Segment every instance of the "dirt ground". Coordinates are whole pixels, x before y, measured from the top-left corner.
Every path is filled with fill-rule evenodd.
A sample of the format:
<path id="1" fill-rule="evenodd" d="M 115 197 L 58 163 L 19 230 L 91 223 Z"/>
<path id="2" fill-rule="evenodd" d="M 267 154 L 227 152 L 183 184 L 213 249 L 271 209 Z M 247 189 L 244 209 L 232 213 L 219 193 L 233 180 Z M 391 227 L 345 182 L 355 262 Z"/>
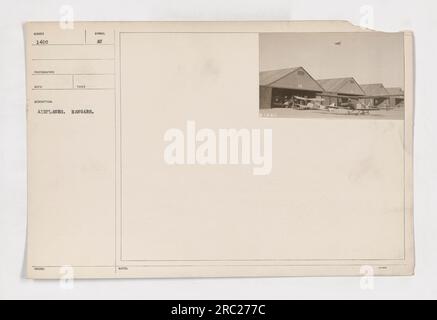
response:
<path id="1" fill-rule="evenodd" d="M 372 111 L 368 114 L 348 114 L 346 110 L 339 109 L 334 111 L 322 110 L 301 110 L 282 108 L 276 108 L 272 109 L 260 109 L 260 117 L 285 118 L 316 118 L 353 119 L 368 119 L 395 120 L 404 120 L 404 108 L 397 108 L 389 110 L 378 110 Z"/>

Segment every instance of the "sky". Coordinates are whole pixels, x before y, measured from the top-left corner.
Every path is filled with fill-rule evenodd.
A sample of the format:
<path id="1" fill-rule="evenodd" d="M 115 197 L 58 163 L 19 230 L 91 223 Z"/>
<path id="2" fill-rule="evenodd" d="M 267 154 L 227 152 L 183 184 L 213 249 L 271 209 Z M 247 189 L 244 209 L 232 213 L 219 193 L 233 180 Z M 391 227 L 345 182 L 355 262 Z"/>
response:
<path id="1" fill-rule="evenodd" d="M 316 79 L 323 79 L 345 77 L 354 77 L 359 84 L 383 83 L 385 87 L 399 87 L 404 88 L 404 64 L 403 33 L 383 33 L 363 32 L 361 33 L 268 33 L 260 34 L 260 71 L 272 70 L 291 67 L 303 67 Z"/>

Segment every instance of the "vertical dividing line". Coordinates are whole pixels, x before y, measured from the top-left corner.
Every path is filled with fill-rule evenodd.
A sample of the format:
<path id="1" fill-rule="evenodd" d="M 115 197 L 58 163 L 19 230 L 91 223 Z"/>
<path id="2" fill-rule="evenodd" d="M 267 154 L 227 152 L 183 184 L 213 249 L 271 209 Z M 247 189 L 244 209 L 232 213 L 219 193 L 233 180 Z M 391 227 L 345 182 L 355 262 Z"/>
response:
<path id="1" fill-rule="evenodd" d="M 120 260 L 123 261 L 123 219 L 122 215 L 123 209 L 123 180 L 122 175 L 123 177 L 122 158 L 122 92 L 121 94 L 122 89 L 121 66 L 122 62 L 121 47 L 121 32 L 119 32 L 119 40 L 118 44 L 119 52 L 118 61 L 119 59 L 119 147 L 119 152 L 120 156 L 119 161 L 120 175 L 119 173 L 120 181 L 119 180 L 120 188 L 120 244 Z"/>
<path id="2" fill-rule="evenodd" d="M 404 87 L 404 105 L 403 128 L 404 126 L 403 135 L 403 162 L 404 168 L 403 172 L 404 178 L 403 176 L 404 188 L 404 207 L 403 218 L 403 222 L 404 254 L 404 262 L 407 257 L 407 242 L 406 244 L 407 236 L 406 237 L 407 230 L 406 224 L 407 222 L 407 196 L 406 187 L 407 189 L 406 172 L 407 168 L 406 161 L 406 141 L 407 137 L 406 130 L 406 124 L 407 118 L 406 114 L 407 110 L 406 105 L 406 96 L 405 98 L 406 90 L 406 74 L 407 70 L 406 61 L 405 35 L 405 34 L 403 34 L 403 65 Z"/>
<path id="3" fill-rule="evenodd" d="M 114 236 L 115 244 L 115 248 L 114 265 L 115 269 L 114 270 L 117 274 L 117 252 L 118 254 L 117 245 L 117 204 L 117 106 L 116 83 L 116 32 L 117 31 L 113 30 L 113 52 L 114 56 L 113 57 L 114 61 L 113 66 L 113 81 L 114 91 L 113 89 L 114 95 L 114 164 L 115 168 L 114 175 L 115 182 L 114 185 L 114 197 L 115 195 L 114 202 L 115 208 L 114 212 L 115 226 L 115 238 Z"/>

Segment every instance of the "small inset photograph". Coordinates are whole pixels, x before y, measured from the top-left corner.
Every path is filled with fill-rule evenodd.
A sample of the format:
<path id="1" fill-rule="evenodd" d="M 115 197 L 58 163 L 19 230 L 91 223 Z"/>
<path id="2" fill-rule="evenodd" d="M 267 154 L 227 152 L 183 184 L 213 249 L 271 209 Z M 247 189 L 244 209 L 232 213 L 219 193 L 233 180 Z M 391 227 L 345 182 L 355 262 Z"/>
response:
<path id="1" fill-rule="evenodd" d="M 259 77 L 260 109 L 260 117 L 299 118 L 379 119 L 394 120 L 404 120 L 404 101 L 405 79 L 403 33 L 356 32 L 353 33 L 260 33 L 260 73 Z"/>

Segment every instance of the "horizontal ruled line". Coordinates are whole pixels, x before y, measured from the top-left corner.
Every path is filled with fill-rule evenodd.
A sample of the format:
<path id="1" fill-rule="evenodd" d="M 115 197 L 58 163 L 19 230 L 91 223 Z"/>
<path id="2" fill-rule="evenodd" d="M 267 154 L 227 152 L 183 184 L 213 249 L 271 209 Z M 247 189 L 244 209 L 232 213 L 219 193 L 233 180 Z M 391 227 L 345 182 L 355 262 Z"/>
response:
<path id="1" fill-rule="evenodd" d="M 33 61 L 84 61 L 82 60 L 89 61 L 96 61 L 101 60 L 108 61 L 112 61 L 115 59 L 111 58 L 34 58 Z"/>
<path id="2" fill-rule="evenodd" d="M 103 43 L 99 44 L 95 43 L 88 43 L 86 44 L 39 44 L 32 44 L 32 46 L 40 47 L 49 46 L 114 46 L 114 44 Z"/>
<path id="3" fill-rule="evenodd" d="M 73 75 L 84 76 L 91 76 L 96 75 L 100 76 L 107 75 L 116 75 L 113 73 L 70 73 L 66 74 L 54 73 L 32 73 L 32 76 L 69 76 Z"/>
<path id="4" fill-rule="evenodd" d="M 343 267 L 362 266 L 362 264 L 355 263 L 357 264 L 284 264 L 282 265 L 264 264 L 214 264 L 192 265 L 194 264 L 164 265 L 166 264 L 156 265 L 119 265 L 118 268 L 144 268 L 181 267 L 196 267 L 200 268 L 205 267 L 279 267 L 277 268 L 286 267 L 332 267 L 339 268 Z M 114 266 L 69 266 L 72 268 L 114 268 Z M 400 267 L 408 265 L 406 264 L 375 264 L 376 266 L 387 267 Z M 32 269 L 39 268 L 61 268 L 66 266 L 33 266 Z"/>
<path id="5" fill-rule="evenodd" d="M 69 90 L 73 91 L 90 90 L 113 90 L 116 88 L 44 88 L 38 89 L 40 88 L 32 88 L 33 91 L 37 91 L 52 90 Z"/>

